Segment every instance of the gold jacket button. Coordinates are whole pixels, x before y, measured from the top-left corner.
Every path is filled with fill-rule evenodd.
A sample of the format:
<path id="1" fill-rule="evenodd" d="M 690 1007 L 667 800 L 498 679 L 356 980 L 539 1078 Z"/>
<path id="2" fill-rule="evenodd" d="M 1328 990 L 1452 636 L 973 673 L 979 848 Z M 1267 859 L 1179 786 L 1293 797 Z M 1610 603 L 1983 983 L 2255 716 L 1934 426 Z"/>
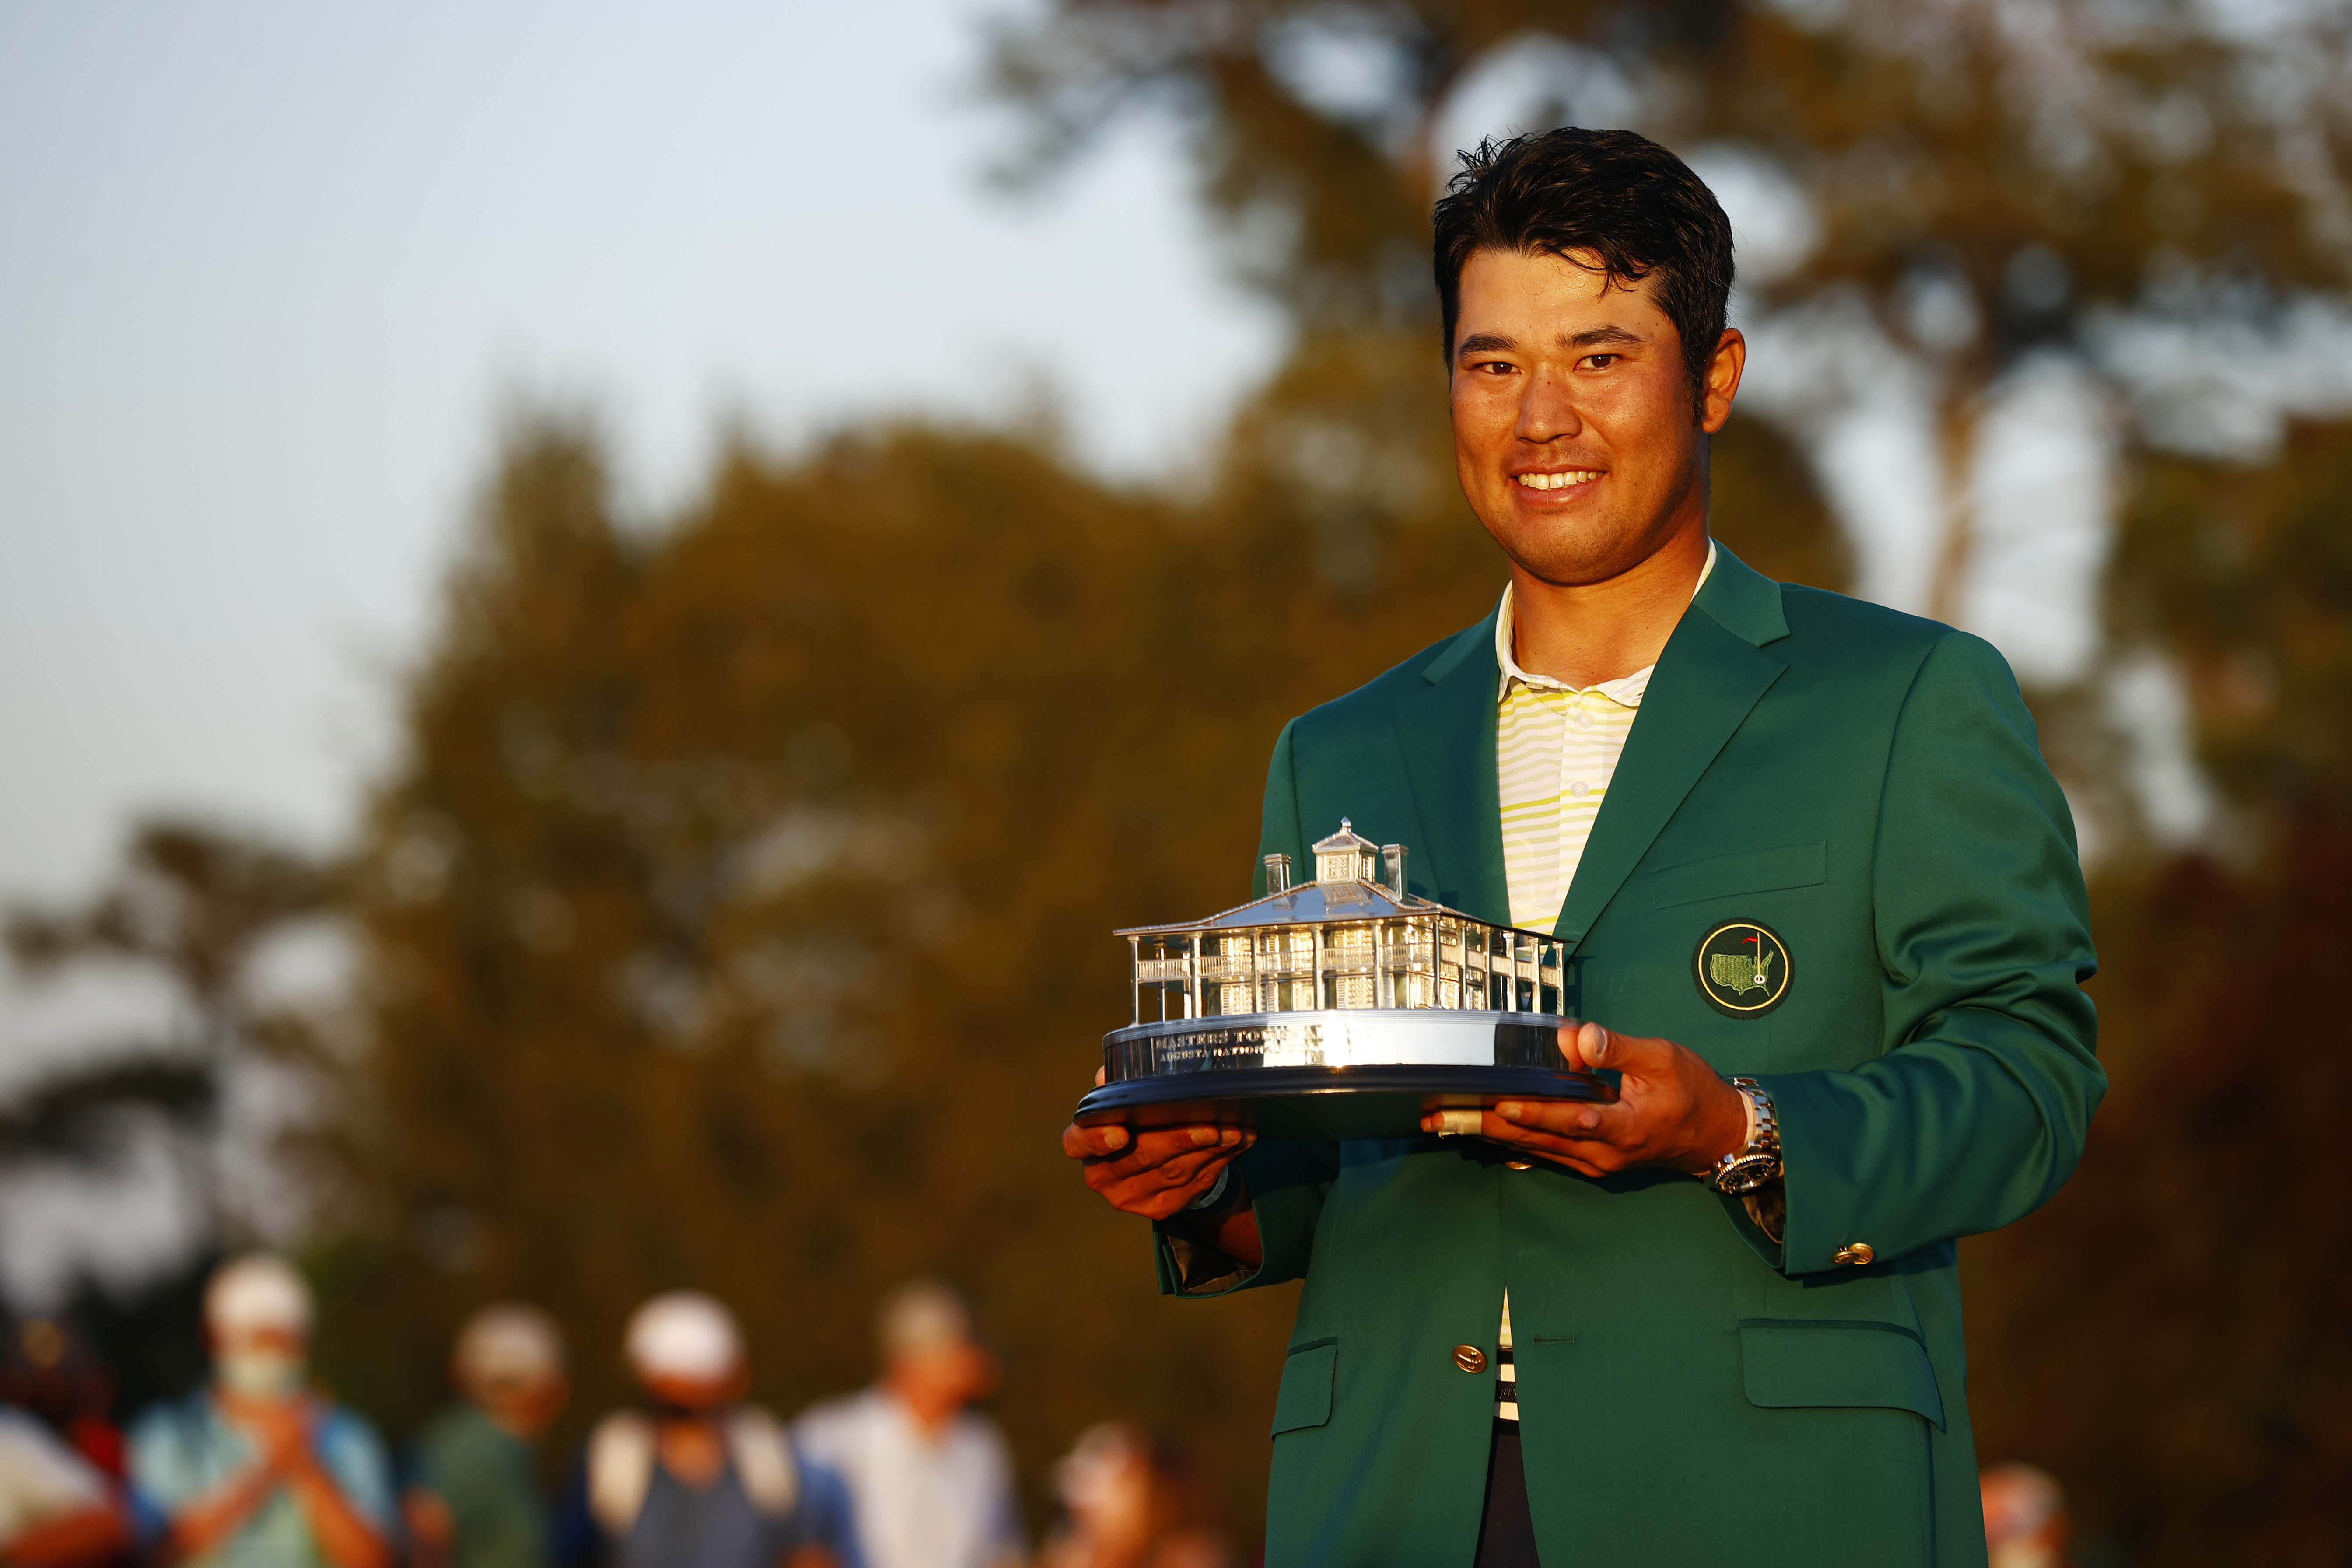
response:
<path id="1" fill-rule="evenodd" d="M 1475 1345 L 1465 1343 L 1454 1346 L 1452 1352 L 1454 1362 L 1462 1372 L 1474 1374 L 1482 1373 L 1487 1365 L 1487 1357 L 1480 1348 Z"/>
<path id="2" fill-rule="evenodd" d="M 1514 1160 L 1509 1160 L 1505 1162 L 1507 1168 L 1515 1172 L 1522 1172 L 1532 1168 L 1532 1163 Z"/>
<path id="3" fill-rule="evenodd" d="M 1838 1265 L 1866 1266 L 1874 1260 L 1874 1249 L 1867 1242 L 1855 1242 L 1839 1249 L 1833 1254 L 1832 1262 Z"/>

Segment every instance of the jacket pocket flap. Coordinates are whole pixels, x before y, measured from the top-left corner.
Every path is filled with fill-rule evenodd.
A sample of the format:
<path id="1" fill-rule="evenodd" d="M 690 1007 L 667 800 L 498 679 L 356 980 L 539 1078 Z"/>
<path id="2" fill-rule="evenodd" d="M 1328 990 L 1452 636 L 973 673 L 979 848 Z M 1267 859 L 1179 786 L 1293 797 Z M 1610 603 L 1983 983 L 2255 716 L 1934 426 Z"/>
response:
<path id="1" fill-rule="evenodd" d="M 1651 907 L 1664 907 L 1717 897 L 1817 885 L 1826 880 L 1825 842 L 1818 841 L 1720 856 L 1664 868 L 1648 878 Z"/>
<path id="2" fill-rule="evenodd" d="M 1765 1408 L 1859 1406 L 1909 1410 L 1943 1428 L 1945 1417 L 1935 1373 L 1924 1346 L 1913 1335 L 1893 1325 L 1801 1321 L 1749 1321 L 1739 1327 L 1746 1394 L 1751 1404 Z"/>
<path id="3" fill-rule="evenodd" d="M 1287 1359 L 1280 1384 L 1271 1435 L 1325 1425 L 1330 1419 L 1338 1344 L 1327 1343 L 1292 1352 Z"/>

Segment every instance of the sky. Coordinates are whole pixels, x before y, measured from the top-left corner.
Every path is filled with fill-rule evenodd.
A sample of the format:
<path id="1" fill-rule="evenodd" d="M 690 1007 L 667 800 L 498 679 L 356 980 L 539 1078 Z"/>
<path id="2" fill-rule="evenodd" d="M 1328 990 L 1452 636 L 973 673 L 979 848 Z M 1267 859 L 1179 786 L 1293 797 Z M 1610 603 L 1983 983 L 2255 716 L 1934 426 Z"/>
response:
<path id="1" fill-rule="evenodd" d="M 1169 132 L 1139 127 L 1035 199 L 993 194 L 981 175 L 1012 132 L 977 87 L 984 3 L 787 4 L 318 5 L 257 0 L 76 5 L 0 0 L 0 897 L 67 894 L 100 872 L 132 813 L 165 805 L 215 810 L 326 843 L 344 826 L 386 742 L 387 695 L 428 623 L 437 574 L 507 408 L 520 396 L 585 402 L 615 437 L 630 495 L 650 510 L 681 493 L 728 417 L 785 439 L 877 410 L 927 408 L 992 417 L 1054 388 L 1087 462 L 1118 473 L 1179 465 L 1280 347 L 1278 323 L 1224 281 Z"/>

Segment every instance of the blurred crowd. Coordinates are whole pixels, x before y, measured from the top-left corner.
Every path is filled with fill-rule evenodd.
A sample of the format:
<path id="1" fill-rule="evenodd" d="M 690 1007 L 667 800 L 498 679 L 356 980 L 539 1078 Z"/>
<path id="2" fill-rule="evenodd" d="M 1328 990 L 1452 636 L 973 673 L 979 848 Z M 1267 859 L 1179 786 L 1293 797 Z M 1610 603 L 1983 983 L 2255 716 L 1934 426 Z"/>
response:
<path id="1" fill-rule="evenodd" d="M 692 1290 L 656 1296 L 631 1316 L 621 1349 L 639 1394 L 633 1406 L 604 1414 L 574 1454 L 542 1451 L 571 1395 L 566 1347 L 553 1318 L 528 1304 L 490 1304 L 466 1322 L 451 1350 L 452 1400 L 395 1457 L 369 1420 L 318 1389 L 307 1375 L 314 1303 L 300 1273 L 281 1258 L 258 1254 L 229 1261 L 212 1277 L 203 1304 L 211 1376 L 203 1388 L 113 1425 L 114 1381 L 78 1335 L 47 1319 L 20 1321 L 0 1358 L 0 1563 L 34 1568 L 110 1568 L 181 1563 L 231 1568 L 1233 1568 L 1183 1456 L 1139 1427 L 1110 1422 L 1086 1430 L 1055 1468 L 1055 1521 L 1034 1553 L 1024 1534 L 1005 1442 L 977 1405 L 995 1391 L 1000 1373 L 961 1297 L 935 1281 L 910 1282 L 881 1305 L 877 1381 L 783 1421 L 747 1398 L 752 1367 L 738 1322 L 721 1302 Z M 2027 1465 L 1988 1468 L 1983 1491 L 1991 1568 L 2061 1568 L 2069 1562 L 2064 1501 L 2053 1479 Z"/>
<path id="2" fill-rule="evenodd" d="M 318 1389 L 308 1373 L 314 1302 L 303 1277 L 283 1258 L 257 1254 L 229 1261 L 211 1277 L 202 1308 L 211 1375 L 200 1389 L 113 1425 L 114 1381 L 70 1328 L 44 1319 L 20 1321 L 0 1358 L 0 1563 L 47 1568 L 185 1563 L 231 1568 L 1227 1568 L 1232 1562 L 1180 1454 L 1122 1423 L 1089 1428 L 1056 1468 L 1056 1519 L 1034 1553 L 1026 1539 L 1004 1439 L 977 1405 L 996 1390 L 1000 1371 L 961 1296 L 934 1281 L 910 1282 L 884 1301 L 878 1316 L 879 1374 L 872 1384 L 782 1420 L 749 1399 L 751 1362 L 737 1321 L 720 1301 L 691 1290 L 656 1296 L 632 1315 L 620 1347 L 638 1393 L 632 1405 L 602 1415 L 574 1453 L 545 1451 L 570 1395 L 567 1347 L 552 1316 L 520 1302 L 484 1306 L 460 1330 L 449 1363 L 454 1398 L 395 1455 L 369 1419 Z"/>

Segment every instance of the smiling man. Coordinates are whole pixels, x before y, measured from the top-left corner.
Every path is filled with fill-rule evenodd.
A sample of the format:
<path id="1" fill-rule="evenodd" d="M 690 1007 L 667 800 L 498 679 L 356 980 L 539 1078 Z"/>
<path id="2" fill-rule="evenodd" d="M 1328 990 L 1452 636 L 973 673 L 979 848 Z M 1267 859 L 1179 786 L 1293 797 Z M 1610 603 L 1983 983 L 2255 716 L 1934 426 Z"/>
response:
<path id="1" fill-rule="evenodd" d="M 1982 1563 L 1985 1552 L 1967 1408 L 1955 1238 L 2010 1223 L 2043 1203 L 2071 1173 L 2104 1084 L 2084 982 L 2095 968 L 2071 821 L 2008 667 L 1986 643 L 1940 625 L 1758 575 L 1707 536 L 1707 437 L 1730 416 L 1747 345 L 1726 323 L 1732 236 L 1714 196 L 1673 154 L 1632 132 L 1559 130 L 1470 153 L 1435 214 L 1435 257 L 1461 486 L 1509 568 L 1495 614 L 1285 728 L 1266 786 L 1262 851 L 1293 856 L 1344 813 L 1375 839 L 1409 845 L 1415 891 L 1480 917 L 1556 932 L 1572 952 L 1570 1061 L 1619 1075 L 1615 1103 L 1505 1102 L 1465 1128 L 1431 1117 L 1420 1140 L 1261 1144 L 1213 1128 L 1066 1130 L 1094 1190 L 1156 1224 L 1163 1289 L 1198 1297 L 1303 1277 L 1305 1287 L 1275 1415 L 1269 1563 L 1697 1565 Z"/>

